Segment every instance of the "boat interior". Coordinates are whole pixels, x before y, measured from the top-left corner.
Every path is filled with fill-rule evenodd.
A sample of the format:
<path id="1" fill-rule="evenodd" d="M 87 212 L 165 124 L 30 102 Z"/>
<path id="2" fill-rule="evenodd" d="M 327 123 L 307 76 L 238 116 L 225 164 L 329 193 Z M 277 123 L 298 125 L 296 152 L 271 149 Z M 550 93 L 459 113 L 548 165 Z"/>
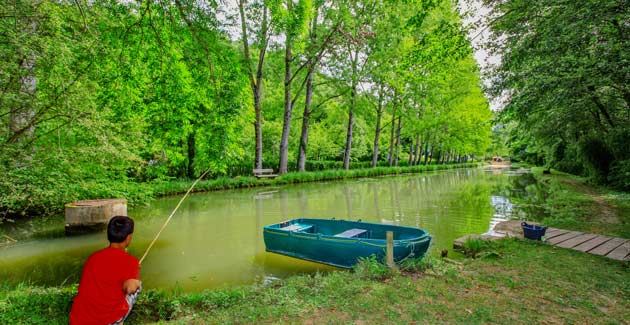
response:
<path id="1" fill-rule="evenodd" d="M 425 234 L 422 230 L 403 227 L 397 227 L 393 226 L 342 220 L 308 219 L 295 219 L 276 224 L 269 226 L 272 228 L 293 232 L 319 234 L 326 236 L 345 238 L 380 239 L 384 240 L 386 237 L 386 231 L 394 231 L 394 240 L 401 240 L 417 238 Z"/>

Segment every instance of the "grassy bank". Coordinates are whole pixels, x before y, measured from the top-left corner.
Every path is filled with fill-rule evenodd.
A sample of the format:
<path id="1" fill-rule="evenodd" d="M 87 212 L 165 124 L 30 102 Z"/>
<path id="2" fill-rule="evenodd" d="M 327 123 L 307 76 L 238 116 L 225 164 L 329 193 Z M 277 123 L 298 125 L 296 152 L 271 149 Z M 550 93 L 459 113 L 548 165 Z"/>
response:
<path id="1" fill-rule="evenodd" d="M 374 177 L 378 176 L 403 174 L 452 169 L 457 168 L 469 168 L 479 166 L 479 163 L 462 163 L 460 164 L 424 165 L 405 167 L 383 167 L 356 169 L 346 170 L 338 169 L 310 172 L 291 172 L 272 179 L 258 179 L 254 177 L 236 177 L 232 178 L 224 177 L 208 180 L 203 180 L 198 183 L 193 191 L 197 192 L 223 190 L 227 189 L 282 185 L 288 184 L 312 182 L 338 180 L 367 177 Z M 164 196 L 185 193 L 192 186 L 193 181 L 180 181 L 156 182 L 150 183 L 153 194 L 157 196 Z"/>
<path id="2" fill-rule="evenodd" d="M 43 217 L 59 215 L 63 213 L 64 204 L 78 200 L 106 198 L 126 198 L 130 206 L 143 204 L 157 197 L 185 193 L 192 184 L 193 180 L 175 180 L 143 182 L 136 182 L 127 179 L 123 180 L 96 179 L 90 180 L 69 180 L 50 182 L 45 179 L 21 175 L 25 177 L 20 184 L 9 184 L 5 181 L 0 180 L 0 224 L 6 219 L 24 219 L 34 217 Z M 456 168 L 478 167 L 479 163 L 462 163 L 460 164 L 428 165 L 353 169 L 349 170 L 337 169 L 309 172 L 292 172 L 273 179 L 259 179 L 250 176 L 236 177 L 222 177 L 200 181 L 194 190 L 196 192 L 280 185 L 295 183 L 336 180 L 364 177 L 370 177 L 451 169 Z"/>
<path id="3" fill-rule="evenodd" d="M 326 274 L 296 276 L 267 286 L 258 285 L 188 294 L 171 291 L 149 290 L 143 293 L 127 324 L 169 321 L 176 323 L 248 323 L 271 322 L 304 323 L 407 323 L 417 321 L 429 323 L 441 322 L 460 323 L 506 322 L 587 323 L 623 323 L 630 319 L 630 271 L 627 263 L 620 262 L 528 241 L 510 239 L 497 242 L 486 248 L 486 258 L 464 260 L 463 264 L 449 263 L 436 259 L 427 259 L 411 271 L 391 274 L 377 264 L 367 263 L 355 272 L 339 271 Z M 5 289 L 0 294 L 0 323 L 65 323 L 76 287 L 42 289 L 26 286 Z"/>
<path id="4" fill-rule="evenodd" d="M 617 192 L 607 188 L 593 186 L 587 183 L 586 179 L 576 176 L 555 171 L 550 174 L 543 174 L 542 168 L 532 168 L 533 175 L 538 180 L 536 184 L 527 189 L 529 193 L 528 198 L 524 203 L 530 218 L 544 223 L 549 226 L 591 233 L 630 238 L 630 193 Z"/>

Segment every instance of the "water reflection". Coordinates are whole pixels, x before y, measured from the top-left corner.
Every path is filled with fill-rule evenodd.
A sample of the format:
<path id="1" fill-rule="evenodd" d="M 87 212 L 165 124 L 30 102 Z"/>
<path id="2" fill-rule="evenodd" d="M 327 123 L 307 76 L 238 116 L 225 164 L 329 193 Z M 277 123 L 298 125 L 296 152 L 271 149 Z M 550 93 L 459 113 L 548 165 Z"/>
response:
<path id="1" fill-rule="evenodd" d="M 507 171 L 497 174 L 479 169 L 467 169 L 428 174 L 362 179 L 339 182 L 315 183 L 285 186 L 271 189 L 250 189 L 194 194 L 184 203 L 154 247 L 142 267 L 142 276 L 147 287 L 180 287 L 185 290 L 193 290 L 245 283 L 302 272 L 327 271 L 330 267 L 265 252 L 261 231 L 264 225 L 300 217 L 348 219 L 420 227 L 428 230 L 433 237 L 433 252 L 451 248 L 453 240 L 467 234 L 487 232 L 496 222 L 512 217 L 517 211 L 510 200 L 527 192 L 523 188 L 532 184 L 519 178 L 527 176 Z M 9 248 L 0 249 L 0 278 L 15 282 L 27 280 L 38 284 L 57 285 L 63 282 L 72 283 L 77 281 L 82 263 L 91 252 L 106 245 L 104 234 L 95 234 L 87 236 L 26 241 Z M 136 219 L 136 231 L 130 252 L 139 257 L 180 197 L 160 199 L 149 206 L 131 210 L 130 215 Z"/>

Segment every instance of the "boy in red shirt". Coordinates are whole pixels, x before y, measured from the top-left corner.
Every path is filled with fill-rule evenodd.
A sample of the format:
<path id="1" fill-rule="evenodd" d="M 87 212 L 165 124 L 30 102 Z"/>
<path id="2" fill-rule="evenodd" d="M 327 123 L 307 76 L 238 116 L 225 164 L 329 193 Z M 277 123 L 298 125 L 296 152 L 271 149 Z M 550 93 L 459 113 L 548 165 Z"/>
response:
<path id="1" fill-rule="evenodd" d="M 125 252 L 131 240 L 134 229 L 134 223 L 132 219 L 125 216 L 115 216 L 108 223 L 107 233 L 110 244 L 107 248 L 100 250 L 91 255 L 85 263 L 77 295 L 74 300 L 70 315 L 70 324 L 122 324 L 129 314 L 141 289 L 141 284 L 139 274 L 139 260 Z"/>

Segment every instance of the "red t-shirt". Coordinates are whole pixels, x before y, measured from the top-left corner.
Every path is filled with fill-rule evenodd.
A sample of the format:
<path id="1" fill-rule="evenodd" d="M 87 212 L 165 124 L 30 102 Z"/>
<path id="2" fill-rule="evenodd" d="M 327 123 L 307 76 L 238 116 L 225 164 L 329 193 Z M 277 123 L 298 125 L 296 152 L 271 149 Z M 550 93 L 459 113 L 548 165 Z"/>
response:
<path id="1" fill-rule="evenodd" d="M 139 261 L 121 249 L 109 247 L 96 252 L 89 257 L 85 264 L 78 290 L 78 295 L 75 297 L 70 315 L 70 324 L 109 324 L 118 320 L 126 314 L 129 308 L 123 288 L 123 283 L 129 279 L 139 279 Z"/>

